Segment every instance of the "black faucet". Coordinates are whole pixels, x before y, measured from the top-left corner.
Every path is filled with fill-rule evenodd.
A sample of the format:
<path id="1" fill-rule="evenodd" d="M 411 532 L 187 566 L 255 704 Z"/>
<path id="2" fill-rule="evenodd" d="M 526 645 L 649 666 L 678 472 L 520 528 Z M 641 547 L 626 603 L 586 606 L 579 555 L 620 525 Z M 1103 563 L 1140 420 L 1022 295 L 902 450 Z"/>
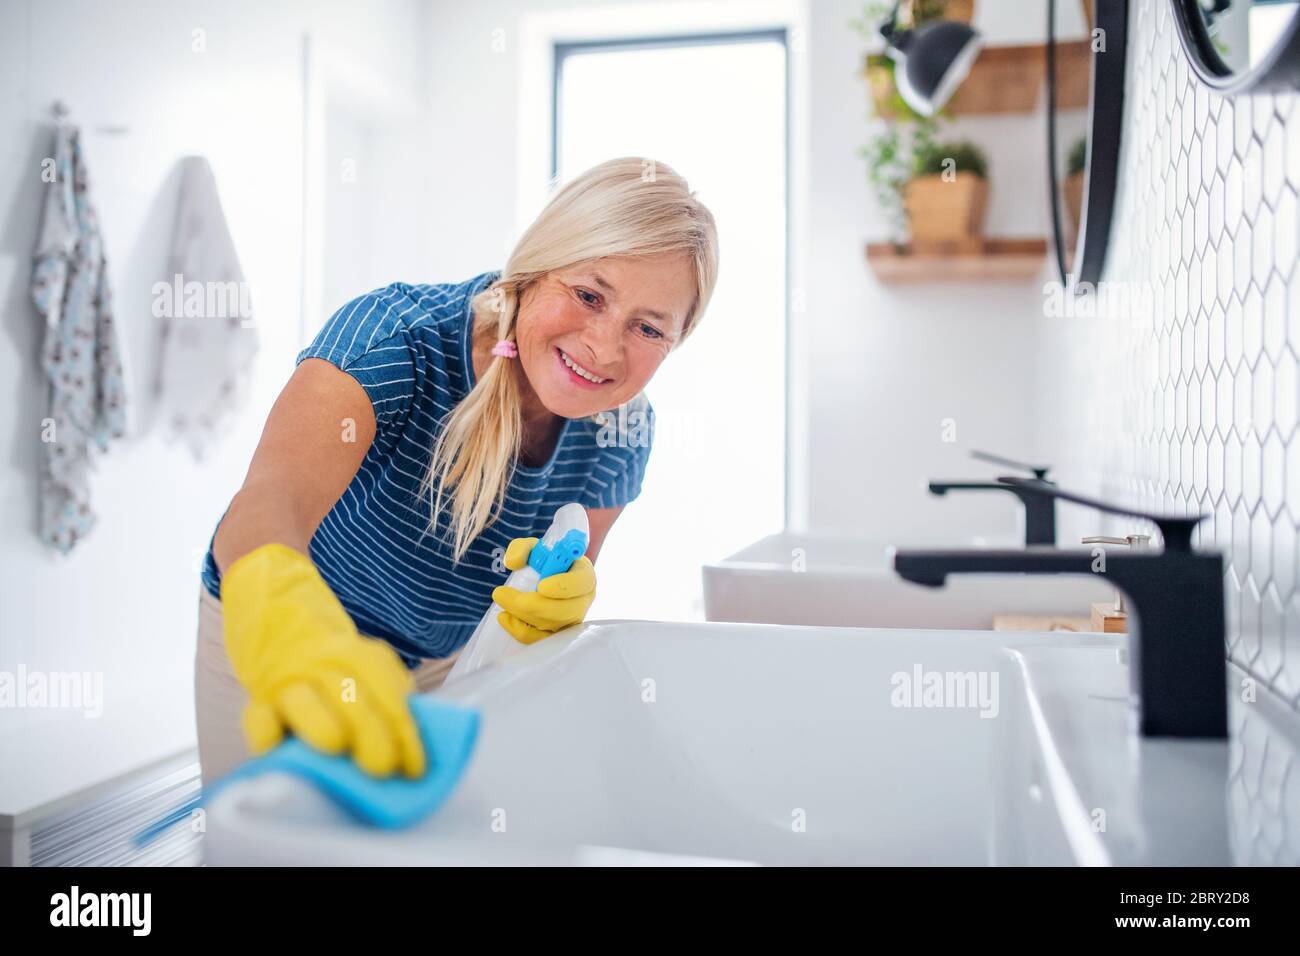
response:
<path id="1" fill-rule="evenodd" d="M 930 481 L 928 487 L 930 493 L 941 496 L 952 490 L 995 490 L 1013 494 L 1021 501 L 1025 516 L 1025 545 L 1052 545 L 1056 544 L 1055 498 L 1027 491 L 1008 483 L 980 481 Z M 970 453 L 973 458 L 1031 473 L 1038 480 L 1044 482 L 1051 467 L 1031 465 L 986 452 L 975 450 Z"/>
<path id="2" fill-rule="evenodd" d="M 1153 521 L 1164 538 L 1164 549 L 1098 555 L 1093 551 L 1042 548 L 1019 550 L 897 550 L 894 559 L 894 570 L 906 580 L 932 587 L 942 586 L 950 573 L 1103 574 L 1128 596 L 1131 615 L 1129 655 L 1133 705 L 1137 711 L 1139 732 L 1146 737 L 1227 738 L 1227 680 L 1222 555 L 1217 552 L 1192 552 L 1192 532 L 1205 515 L 1185 517 L 1149 513 L 1074 494 L 1040 479 L 1000 477 L 999 482 L 1045 498 L 1076 502 L 1104 512 Z"/>

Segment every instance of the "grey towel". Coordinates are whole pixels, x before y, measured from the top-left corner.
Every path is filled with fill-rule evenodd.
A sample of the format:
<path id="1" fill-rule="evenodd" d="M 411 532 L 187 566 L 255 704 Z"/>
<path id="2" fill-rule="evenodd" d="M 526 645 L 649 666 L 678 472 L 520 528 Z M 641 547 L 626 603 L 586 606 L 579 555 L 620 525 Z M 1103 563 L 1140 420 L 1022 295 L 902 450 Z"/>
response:
<path id="1" fill-rule="evenodd" d="M 205 158 L 193 155 L 182 160 L 179 196 L 166 279 L 154 287 L 154 316 L 162 321 L 162 342 L 156 386 L 159 411 L 169 438 L 185 442 L 197 460 L 203 458 L 209 446 L 245 401 L 250 364 L 259 346 L 253 321 L 251 298 L 222 208 L 213 171 Z"/>

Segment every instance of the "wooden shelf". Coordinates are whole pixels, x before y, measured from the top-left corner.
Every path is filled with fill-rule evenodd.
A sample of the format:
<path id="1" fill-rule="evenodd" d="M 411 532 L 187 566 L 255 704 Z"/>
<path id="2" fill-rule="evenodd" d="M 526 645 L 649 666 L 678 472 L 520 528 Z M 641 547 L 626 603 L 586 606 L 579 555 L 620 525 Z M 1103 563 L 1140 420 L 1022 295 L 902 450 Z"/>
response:
<path id="1" fill-rule="evenodd" d="M 1037 109 L 1046 74 L 1046 47 L 1042 43 L 984 47 L 943 113 L 954 116 L 1029 114 Z M 1085 109 L 1089 106 L 1092 56 L 1090 39 L 1057 42 L 1058 110 Z M 867 82 L 876 115 L 891 122 L 897 119 L 893 107 L 897 92 L 892 72 L 876 63 L 882 56 L 865 55 L 862 73 Z"/>
<path id="2" fill-rule="evenodd" d="M 1046 70 L 1046 47 L 1042 44 L 985 47 L 945 110 L 953 116 L 1031 113 L 1036 109 Z M 1091 59 L 1091 48 L 1088 39 L 1057 43 L 1057 74 L 1061 81 L 1058 91 L 1059 109 L 1082 109 L 1088 106 Z"/>
<path id="3" fill-rule="evenodd" d="M 986 47 L 981 51 L 946 109 L 953 116 L 1016 113 L 1029 113 L 1034 110 L 1045 76 L 1046 57 L 1044 44 Z"/>
<path id="4" fill-rule="evenodd" d="M 937 247 L 914 250 L 910 244 L 872 243 L 866 246 L 866 258 L 880 281 L 887 283 L 918 283 L 948 281 L 1023 281 L 1033 279 L 1042 269 L 1047 250 L 1047 240 L 1038 238 L 989 238 L 981 241 L 976 249 L 968 247 L 945 249 Z"/>

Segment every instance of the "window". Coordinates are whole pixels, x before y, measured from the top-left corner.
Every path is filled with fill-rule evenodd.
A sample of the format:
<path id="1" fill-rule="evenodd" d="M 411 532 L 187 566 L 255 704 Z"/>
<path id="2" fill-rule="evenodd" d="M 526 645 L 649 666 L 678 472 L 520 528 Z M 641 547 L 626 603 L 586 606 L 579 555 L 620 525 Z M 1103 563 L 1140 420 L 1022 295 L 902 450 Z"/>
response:
<path id="1" fill-rule="evenodd" d="M 601 584 L 591 616 L 691 620 L 702 619 L 701 565 L 723 557 L 784 525 L 786 432 L 787 64 L 784 30 L 749 33 L 556 45 L 553 170 L 561 182 L 609 158 L 631 155 L 666 163 L 683 175 L 717 219 L 721 254 L 720 280 L 701 324 L 679 350 L 669 356 L 646 391 L 656 411 L 656 441 L 640 498 L 623 515 L 600 554 Z"/>

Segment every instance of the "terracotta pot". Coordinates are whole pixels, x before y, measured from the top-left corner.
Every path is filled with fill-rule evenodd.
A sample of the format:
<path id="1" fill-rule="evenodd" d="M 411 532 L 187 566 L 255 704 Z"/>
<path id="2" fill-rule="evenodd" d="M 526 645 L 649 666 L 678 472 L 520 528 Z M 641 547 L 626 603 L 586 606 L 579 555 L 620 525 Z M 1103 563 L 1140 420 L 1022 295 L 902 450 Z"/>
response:
<path id="1" fill-rule="evenodd" d="M 974 10 L 974 0 L 948 0 L 944 10 L 943 18 L 968 24 L 972 22 Z"/>
<path id="2" fill-rule="evenodd" d="M 956 242 L 977 239 L 982 233 L 989 186 L 984 179 L 970 172 L 958 172 L 951 181 L 945 181 L 941 174 L 915 178 L 907 183 L 904 190 L 904 204 L 909 221 L 913 244 Z"/>
<path id="3" fill-rule="evenodd" d="M 1085 174 L 1081 171 L 1071 175 L 1065 179 L 1062 188 L 1065 205 L 1068 212 L 1068 217 L 1071 228 L 1071 242 L 1078 231 L 1081 218 L 1084 182 Z"/>

